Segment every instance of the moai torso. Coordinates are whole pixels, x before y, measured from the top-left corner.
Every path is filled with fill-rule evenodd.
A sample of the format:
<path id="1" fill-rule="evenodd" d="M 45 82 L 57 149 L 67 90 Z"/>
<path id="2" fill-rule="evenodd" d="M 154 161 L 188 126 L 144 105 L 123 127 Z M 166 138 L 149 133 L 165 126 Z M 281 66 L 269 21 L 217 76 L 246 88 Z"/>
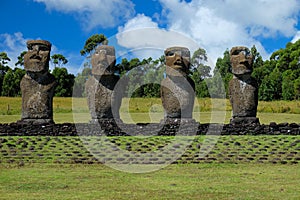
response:
<path id="1" fill-rule="evenodd" d="M 119 109 L 121 104 L 122 98 L 122 94 L 113 91 L 120 77 L 114 74 L 115 70 L 115 52 L 114 47 L 105 45 L 101 45 L 103 46 L 98 46 L 91 58 L 92 68 L 92 76 L 89 77 L 85 85 L 85 89 L 87 94 L 88 104 L 89 109 L 91 114 L 92 122 L 96 122 L 100 120 L 111 119 L 119 119 Z"/>
<path id="2" fill-rule="evenodd" d="M 193 81 L 188 76 L 190 64 L 190 53 L 188 49 L 183 47 L 172 47 L 165 50 L 166 64 L 166 71 L 167 77 L 161 83 L 161 93 L 162 103 L 165 110 L 165 114 L 166 118 L 192 118 L 192 114 L 194 103 L 195 94 L 194 92 L 195 86 Z"/>
<path id="3" fill-rule="evenodd" d="M 258 123 L 258 119 L 256 118 L 258 101 L 258 86 L 256 80 L 251 76 L 252 70 L 252 66 L 253 58 L 248 48 L 244 47 L 233 47 L 230 52 L 230 58 L 232 66 L 233 79 L 229 83 L 229 94 L 230 102 L 232 106 L 232 122 L 234 123 L 239 121 L 242 123 Z"/>
<path id="4" fill-rule="evenodd" d="M 40 40 L 28 40 L 27 43 L 28 50 L 24 57 L 24 67 L 26 71 L 25 75 L 22 79 L 20 85 L 22 93 L 22 111 L 21 122 L 28 122 L 36 124 L 47 123 L 53 123 L 53 100 L 54 90 L 56 83 L 54 76 L 49 73 L 49 65 L 51 45 L 48 41 Z"/>
<path id="5" fill-rule="evenodd" d="M 256 117 L 257 112 L 258 94 L 258 87 L 255 80 L 251 77 L 244 78 L 242 79 L 235 76 L 234 76 L 232 80 L 229 83 L 229 91 L 230 101 L 232 105 L 232 109 L 233 117 Z"/>

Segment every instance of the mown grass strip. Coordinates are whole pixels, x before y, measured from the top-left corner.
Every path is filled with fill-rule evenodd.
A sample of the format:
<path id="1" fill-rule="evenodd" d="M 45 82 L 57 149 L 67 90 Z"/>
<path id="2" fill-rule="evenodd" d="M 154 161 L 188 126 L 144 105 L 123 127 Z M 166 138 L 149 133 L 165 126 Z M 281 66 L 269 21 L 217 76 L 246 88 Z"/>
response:
<path id="1" fill-rule="evenodd" d="M 172 165 L 155 172 L 143 174 L 139 174 L 125 173 L 121 171 L 117 171 L 103 165 L 44 164 L 37 163 L 29 166 L 12 168 L 0 167 L 0 191 L 2 199 L 30 200 L 31 199 L 49 199 L 53 200 L 64 199 L 219 199 L 258 199 L 262 200 L 277 199 L 299 199 L 299 165 L 249 164 L 204 164 Z"/>

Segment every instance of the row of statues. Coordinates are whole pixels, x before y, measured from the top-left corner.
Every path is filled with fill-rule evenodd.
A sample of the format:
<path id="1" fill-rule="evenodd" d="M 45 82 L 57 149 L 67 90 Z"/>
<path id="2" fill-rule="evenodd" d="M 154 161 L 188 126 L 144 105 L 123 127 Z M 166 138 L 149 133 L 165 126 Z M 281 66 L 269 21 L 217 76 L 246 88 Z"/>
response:
<path id="1" fill-rule="evenodd" d="M 54 78 L 49 72 L 49 66 L 51 46 L 50 42 L 43 40 L 30 40 L 26 42 L 28 50 L 24 57 L 24 66 L 26 73 L 21 82 L 22 98 L 22 114 L 20 122 L 39 124 L 48 123 L 53 123 L 53 107 L 52 109 L 54 90 L 56 83 Z M 115 73 L 116 60 L 114 46 L 99 45 L 95 50 L 91 58 L 92 74 L 86 82 L 85 87 L 88 105 L 91 116 L 91 123 L 97 123 L 103 120 L 120 120 L 119 110 L 120 108 L 124 89 L 115 89 L 120 79 Z M 188 48 L 182 47 L 170 47 L 165 50 L 166 78 L 161 81 L 161 94 L 162 104 L 165 111 L 165 119 L 169 119 L 192 120 L 192 115 L 195 96 L 195 85 L 192 79 L 188 76 L 190 68 L 190 52 Z M 233 113 L 231 123 L 238 124 L 260 123 L 256 117 L 258 98 L 258 88 L 255 80 L 251 77 L 253 57 L 247 47 L 233 47 L 230 52 L 230 59 L 232 66 L 233 79 L 229 82 L 229 95 L 232 106 Z"/>

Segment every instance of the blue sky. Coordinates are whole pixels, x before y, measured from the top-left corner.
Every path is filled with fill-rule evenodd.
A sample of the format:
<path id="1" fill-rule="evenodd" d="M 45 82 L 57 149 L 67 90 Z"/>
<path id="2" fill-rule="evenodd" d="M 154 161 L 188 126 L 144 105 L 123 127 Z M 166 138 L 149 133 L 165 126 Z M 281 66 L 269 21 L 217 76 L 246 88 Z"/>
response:
<path id="1" fill-rule="evenodd" d="M 176 45 L 187 46 L 192 51 L 200 47 L 206 50 L 212 66 L 218 57 L 222 57 L 223 52 L 228 48 L 241 45 L 250 47 L 255 44 L 264 59 L 268 59 L 271 53 L 280 48 L 284 48 L 286 43 L 300 38 L 300 0 L 294 0 L 200 0 L 191 0 L 187 1 L 173 0 L 2 0 L 0 16 L 3 20 L 0 29 L 0 52 L 5 51 L 12 60 L 10 64 L 13 68 L 18 55 L 26 49 L 26 39 L 44 39 L 53 43 L 52 54 L 59 53 L 64 55 L 70 62 L 65 66 L 72 74 L 77 74 L 85 61 L 84 57 L 79 53 L 88 37 L 96 33 L 104 33 L 109 39 L 109 44 L 116 47 L 118 57 L 159 57 L 165 48 Z"/>

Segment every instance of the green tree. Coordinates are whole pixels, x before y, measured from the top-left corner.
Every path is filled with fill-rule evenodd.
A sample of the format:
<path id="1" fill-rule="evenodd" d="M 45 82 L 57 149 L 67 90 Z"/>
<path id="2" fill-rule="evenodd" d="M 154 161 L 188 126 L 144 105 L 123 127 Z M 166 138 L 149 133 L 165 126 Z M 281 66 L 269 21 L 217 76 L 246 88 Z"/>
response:
<path id="1" fill-rule="evenodd" d="M 11 60 L 8 56 L 6 52 L 0 52 L 0 65 L 3 66 L 7 65 L 10 60 L 11 62 Z"/>
<path id="2" fill-rule="evenodd" d="M 24 51 L 20 53 L 20 54 L 17 58 L 18 60 L 15 64 L 15 66 L 21 65 L 19 66 L 24 66 L 24 57 L 27 52 L 28 51 Z"/>
<path id="3" fill-rule="evenodd" d="M 295 98 L 294 81 L 296 77 L 295 78 L 294 74 L 292 70 L 286 70 L 282 75 L 282 98 L 285 100 L 293 100 Z"/>
<path id="4" fill-rule="evenodd" d="M 53 63 L 55 68 L 56 67 L 58 67 L 56 66 L 61 67 L 63 65 L 67 64 L 68 62 L 68 60 L 61 54 L 55 54 L 51 56 L 51 60 Z"/>
<path id="5" fill-rule="evenodd" d="M 85 67 L 82 71 L 81 73 L 78 73 L 75 79 L 73 91 L 73 96 L 76 97 L 82 97 L 86 96 L 85 91 L 85 84 L 88 78 L 91 74 L 91 68 Z"/>
<path id="6" fill-rule="evenodd" d="M 300 96 L 300 77 L 298 78 L 294 81 L 294 87 L 295 99 L 299 100 Z"/>
<path id="7" fill-rule="evenodd" d="M 25 70 L 24 69 L 16 68 L 14 70 L 10 69 L 7 72 L 4 77 L 3 84 L 2 96 L 8 96 L 10 97 L 21 96 L 20 81 L 21 83 L 22 78 L 25 74 Z"/>
<path id="8" fill-rule="evenodd" d="M 297 99 L 299 95 L 298 92 L 298 84 L 297 79 L 300 75 L 300 40 L 296 41 L 298 42 L 292 43 L 290 42 L 286 44 L 286 47 L 278 50 L 272 53 L 269 60 L 265 61 L 262 66 L 254 68 L 253 76 L 257 79 L 259 86 L 259 99 L 268 101 L 282 99 L 288 100 Z"/>
<path id="9" fill-rule="evenodd" d="M 205 79 L 209 78 L 211 77 L 210 73 L 211 69 L 210 66 L 209 66 L 204 63 L 207 63 L 207 55 L 205 50 L 201 48 L 198 48 L 194 53 L 191 59 L 191 66 L 192 64 L 191 71 L 191 77 L 195 84 L 195 90 L 197 97 L 207 97 L 209 96 L 208 87 L 207 87 Z"/>
<path id="10" fill-rule="evenodd" d="M 282 95 L 282 73 L 276 68 L 275 70 L 268 75 L 264 77 L 262 83 L 259 88 L 259 100 L 268 101 L 278 100 L 281 99 Z"/>
<path id="11" fill-rule="evenodd" d="M 197 71 L 199 74 L 201 80 L 204 80 L 204 78 L 212 77 L 211 76 L 210 74 L 211 70 L 210 66 L 204 64 L 207 63 L 207 54 L 205 50 L 201 48 L 198 48 L 194 53 L 191 59 L 192 71 Z"/>
<path id="12" fill-rule="evenodd" d="M 283 72 L 290 69 L 293 70 L 295 70 L 299 68 L 300 66 L 300 62 L 299 64 L 300 58 L 300 40 L 299 40 L 294 43 L 289 42 L 289 43 L 286 44 L 286 48 L 283 49 L 283 48 L 276 51 L 271 55 L 270 60 L 275 60 L 276 62 L 276 67 L 282 72 Z"/>
<path id="13" fill-rule="evenodd" d="M 228 86 L 229 82 L 232 78 L 233 74 L 232 76 L 231 70 L 232 71 L 231 66 L 229 50 L 228 49 L 224 52 L 223 57 L 224 58 L 218 58 L 216 64 L 214 71 L 214 77 L 210 80 L 210 84 L 214 89 L 210 90 L 218 93 L 218 92 L 222 91 L 222 88 L 214 88 L 217 87 L 221 87 L 221 83 L 219 77 L 220 76 L 225 87 L 226 95 L 227 97 L 228 95 Z M 210 95 L 218 97 L 220 95 L 218 94 L 212 94 Z"/>
<path id="14" fill-rule="evenodd" d="M 52 72 L 57 82 L 57 85 L 55 89 L 55 96 L 62 97 L 71 97 L 72 95 L 72 91 L 73 89 L 75 76 L 73 74 L 69 74 L 66 68 L 62 67 L 63 68 L 55 67 Z"/>
<path id="15" fill-rule="evenodd" d="M 87 39 L 83 48 L 80 52 L 81 55 L 83 56 L 87 54 L 89 54 L 100 44 L 107 44 L 108 42 L 106 36 L 102 34 L 95 34 L 91 36 Z"/>
<path id="16" fill-rule="evenodd" d="M 143 77 L 145 85 L 141 86 L 141 88 L 143 92 L 142 97 L 160 97 L 160 84 L 164 77 L 165 68 L 163 64 L 162 63 L 158 64 L 157 60 L 152 60 L 148 65 L 144 66 L 144 70 L 143 68 L 144 73 Z"/>
<path id="17" fill-rule="evenodd" d="M 6 52 L 0 52 L 0 94 L 2 93 L 3 87 L 3 83 L 4 77 L 10 68 L 7 65 L 10 60 L 10 59 L 7 54 Z"/>

